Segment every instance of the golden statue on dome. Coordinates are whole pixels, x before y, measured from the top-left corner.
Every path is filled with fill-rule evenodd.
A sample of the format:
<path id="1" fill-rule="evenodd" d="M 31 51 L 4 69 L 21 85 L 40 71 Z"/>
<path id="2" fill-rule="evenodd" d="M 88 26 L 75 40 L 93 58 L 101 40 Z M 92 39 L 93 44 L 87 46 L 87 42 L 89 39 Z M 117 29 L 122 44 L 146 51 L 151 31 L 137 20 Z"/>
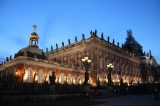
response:
<path id="1" fill-rule="evenodd" d="M 37 25 L 35 24 L 33 25 L 34 31 L 35 31 L 37 27 Z"/>

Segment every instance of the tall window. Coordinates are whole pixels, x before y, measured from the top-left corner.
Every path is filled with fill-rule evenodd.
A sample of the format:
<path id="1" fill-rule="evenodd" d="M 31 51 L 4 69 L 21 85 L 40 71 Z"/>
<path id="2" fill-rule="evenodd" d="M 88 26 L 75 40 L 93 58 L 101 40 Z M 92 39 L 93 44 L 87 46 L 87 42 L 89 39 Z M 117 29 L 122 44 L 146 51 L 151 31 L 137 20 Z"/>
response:
<path id="1" fill-rule="evenodd" d="M 72 81 L 71 74 L 68 74 L 68 84 L 72 84 Z"/>
<path id="2" fill-rule="evenodd" d="M 77 84 L 77 74 L 75 74 L 72 80 L 74 81 L 71 83 L 76 84 Z"/>
<path id="3" fill-rule="evenodd" d="M 28 71 L 28 77 L 27 75 L 28 79 L 28 82 L 31 83 L 33 82 L 33 72 L 32 68 L 29 68 Z"/>
<path id="4" fill-rule="evenodd" d="M 38 73 L 38 83 L 43 83 L 43 70 L 39 70 Z"/>
<path id="5" fill-rule="evenodd" d="M 103 68 L 102 59 L 100 59 L 100 70 L 101 72 Z"/>
<path id="6" fill-rule="evenodd" d="M 59 82 L 60 84 L 64 84 L 64 73 L 61 73 L 60 75 Z"/>

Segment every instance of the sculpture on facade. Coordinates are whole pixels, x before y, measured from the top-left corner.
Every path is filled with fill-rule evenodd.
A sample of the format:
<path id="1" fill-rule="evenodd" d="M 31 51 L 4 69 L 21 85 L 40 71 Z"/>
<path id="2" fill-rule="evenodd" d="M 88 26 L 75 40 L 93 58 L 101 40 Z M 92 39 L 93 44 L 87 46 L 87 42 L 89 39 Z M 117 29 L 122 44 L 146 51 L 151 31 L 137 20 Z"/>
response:
<path id="1" fill-rule="evenodd" d="M 108 35 L 108 40 L 107 40 L 109 44 L 110 38 Z"/>
<path id="2" fill-rule="evenodd" d="M 55 84 L 56 77 L 55 72 L 54 73 L 53 71 L 51 76 L 49 76 L 50 83 L 51 85 Z"/>
<path id="3" fill-rule="evenodd" d="M 119 41 L 117 44 L 118 48 L 119 46 Z"/>
<path id="4" fill-rule="evenodd" d="M 75 42 L 77 42 L 77 37 L 75 35 Z"/>
<path id="5" fill-rule="evenodd" d="M 51 44 L 51 51 L 53 51 L 53 46 Z"/>
<path id="6" fill-rule="evenodd" d="M 124 48 L 124 45 L 122 43 L 122 48 Z"/>
<path id="7" fill-rule="evenodd" d="M 95 28 L 95 35 L 97 35 L 97 30 Z"/>
<path id="8" fill-rule="evenodd" d="M 101 36 L 101 40 L 103 40 L 104 39 L 103 32 L 102 32 Z"/>
<path id="9" fill-rule="evenodd" d="M 64 47 L 64 42 L 62 40 L 62 47 Z"/>
<path id="10" fill-rule="evenodd" d="M 9 58 L 7 56 L 6 61 L 9 61 Z"/>
<path id="11" fill-rule="evenodd" d="M 56 42 L 56 49 L 58 49 L 58 44 Z"/>
<path id="12" fill-rule="evenodd" d="M 10 60 L 12 60 L 12 54 L 10 57 Z"/>
<path id="13" fill-rule="evenodd" d="M 48 52 L 48 48 L 46 48 L 46 52 Z"/>
<path id="14" fill-rule="evenodd" d="M 93 33 L 91 29 L 90 35 L 92 36 Z"/>
<path id="15" fill-rule="evenodd" d="M 85 36 L 82 32 L 82 40 L 85 40 Z"/>
<path id="16" fill-rule="evenodd" d="M 114 46 L 115 41 L 114 40 L 114 38 L 112 43 Z"/>
<path id="17" fill-rule="evenodd" d="M 71 44 L 70 39 L 68 39 L 68 44 Z"/>

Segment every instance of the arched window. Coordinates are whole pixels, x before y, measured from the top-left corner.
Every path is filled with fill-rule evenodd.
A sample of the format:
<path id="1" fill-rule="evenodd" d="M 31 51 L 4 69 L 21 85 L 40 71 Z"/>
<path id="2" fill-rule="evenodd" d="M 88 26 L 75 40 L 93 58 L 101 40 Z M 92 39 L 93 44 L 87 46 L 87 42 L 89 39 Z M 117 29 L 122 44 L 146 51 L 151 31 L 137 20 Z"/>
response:
<path id="1" fill-rule="evenodd" d="M 61 73 L 59 78 L 59 82 L 60 84 L 64 84 L 64 73 Z"/>
<path id="2" fill-rule="evenodd" d="M 67 81 L 68 79 L 68 84 L 72 84 L 72 81 L 71 74 L 68 74 L 68 78 Z"/>
<path id="3" fill-rule="evenodd" d="M 38 73 L 38 83 L 43 83 L 43 70 L 39 70 Z"/>
<path id="4" fill-rule="evenodd" d="M 77 83 L 77 74 L 75 74 L 73 78 L 73 82 L 72 83 L 76 85 Z"/>
<path id="5" fill-rule="evenodd" d="M 100 70 L 101 72 L 103 68 L 102 59 L 100 59 Z"/>
<path id="6" fill-rule="evenodd" d="M 28 74 L 27 78 L 28 76 L 28 81 L 26 82 L 32 83 L 33 81 L 33 72 L 32 68 L 30 68 L 29 67 L 28 72 L 27 76 Z"/>
<path id="7" fill-rule="evenodd" d="M 52 76 L 52 71 L 49 71 L 48 74 L 48 76 Z"/>

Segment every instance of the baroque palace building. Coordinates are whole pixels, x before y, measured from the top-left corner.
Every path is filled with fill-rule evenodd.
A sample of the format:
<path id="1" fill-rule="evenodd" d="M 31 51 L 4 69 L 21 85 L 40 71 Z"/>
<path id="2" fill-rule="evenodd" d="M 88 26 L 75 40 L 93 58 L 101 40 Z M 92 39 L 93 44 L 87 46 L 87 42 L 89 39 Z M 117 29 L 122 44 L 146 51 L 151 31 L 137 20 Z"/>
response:
<path id="1" fill-rule="evenodd" d="M 60 48 L 57 43 L 55 49 L 51 46 L 51 50 L 46 49 L 46 52 L 39 48 L 38 43 L 39 35 L 34 31 L 29 37 L 29 45 L 26 47 L 20 50 L 15 54 L 14 58 L 11 56 L 6 58 L 6 61 L 0 64 L 0 79 L 2 82 L 9 81 L 13 82 L 17 81 L 23 83 L 50 83 L 49 76 L 52 76 L 54 71 L 56 78 L 55 82 L 58 84 L 70 84 L 79 85 L 83 84 L 85 75 L 85 68 L 83 64 L 82 65 L 82 60 L 86 55 L 91 61 L 89 69 L 89 78 L 88 83 L 93 86 L 96 86 L 98 82 L 101 85 L 105 85 L 108 81 L 107 77 L 108 71 L 107 64 L 112 63 L 114 67 L 111 72 L 111 78 L 114 84 L 119 84 L 121 79 L 122 79 L 124 83 L 131 84 L 150 82 L 154 80 L 153 74 L 149 68 L 146 68 L 153 66 L 157 64 L 154 58 L 151 54 L 151 52 L 147 54 L 143 53 L 142 47 L 135 39 L 132 34 L 132 31 L 130 30 L 127 31 L 127 35 L 126 42 L 120 47 L 119 41 L 116 45 L 114 39 L 111 41 L 109 35 L 106 41 L 102 32 L 101 37 L 97 36 L 97 30 L 93 31 L 95 32 L 90 31 L 90 37 L 86 39 L 84 34 L 82 34 L 82 40 L 78 41 L 76 36 L 75 38 L 75 42 L 73 43 L 70 42 L 70 39 L 68 39 L 68 45 L 65 46 L 63 41 Z M 33 25 L 34 29 L 36 30 L 36 25 Z"/>

